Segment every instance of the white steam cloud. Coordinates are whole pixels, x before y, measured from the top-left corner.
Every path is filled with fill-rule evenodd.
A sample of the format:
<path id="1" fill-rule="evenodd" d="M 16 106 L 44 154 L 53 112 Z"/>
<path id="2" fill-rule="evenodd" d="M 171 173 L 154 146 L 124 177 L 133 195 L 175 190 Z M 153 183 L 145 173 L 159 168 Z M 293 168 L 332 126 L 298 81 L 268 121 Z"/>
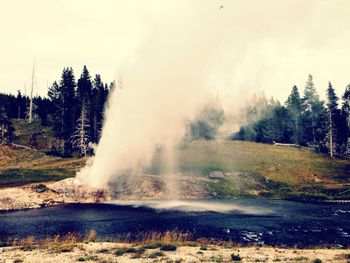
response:
<path id="1" fill-rule="evenodd" d="M 197 112 L 209 98 L 206 81 L 212 58 L 220 42 L 222 32 L 218 31 L 218 23 L 220 23 L 220 13 L 215 14 L 217 19 L 212 19 L 210 24 L 205 22 L 208 15 L 214 16 L 209 10 L 203 9 L 198 13 L 185 1 L 179 1 L 176 8 L 177 12 L 173 13 L 173 6 L 163 2 L 162 14 L 152 14 L 153 9 L 142 10 L 141 15 L 144 19 L 146 32 L 141 42 L 141 46 L 132 53 L 128 65 L 121 70 L 122 87 L 116 88 L 110 96 L 105 115 L 105 121 L 100 142 L 96 150 L 95 158 L 77 175 L 79 179 L 95 187 L 102 187 L 128 170 L 136 170 L 149 163 L 156 148 L 160 145 L 170 148 L 184 135 L 186 128 L 186 121 L 194 116 Z"/>

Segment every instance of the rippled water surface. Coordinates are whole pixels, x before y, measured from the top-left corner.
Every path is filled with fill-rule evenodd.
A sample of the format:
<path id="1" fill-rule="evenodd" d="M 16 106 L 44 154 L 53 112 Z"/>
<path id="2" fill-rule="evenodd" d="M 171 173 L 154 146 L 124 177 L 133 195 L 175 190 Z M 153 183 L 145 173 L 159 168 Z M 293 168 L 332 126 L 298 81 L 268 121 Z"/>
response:
<path id="1" fill-rule="evenodd" d="M 70 232 L 86 233 L 91 229 L 95 229 L 99 237 L 106 238 L 128 233 L 135 235 L 140 232 L 149 231 L 163 231 L 175 229 L 182 231 L 192 231 L 194 238 L 203 237 L 234 241 L 234 242 L 292 246 L 297 245 L 305 246 L 314 245 L 335 245 L 350 246 L 350 204 L 309 204 L 285 201 L 257 200 L 249 200 L 191 201 L 181 200 L 177 201 L 127 202 L 115 201 L 108 204 L 83 204 L 65 205 L 40 209 L 0 213 L 0 240 L 15 237 L 24 237 L 32 235 L 41 238 L 56 234 L 64 234 Z"/>

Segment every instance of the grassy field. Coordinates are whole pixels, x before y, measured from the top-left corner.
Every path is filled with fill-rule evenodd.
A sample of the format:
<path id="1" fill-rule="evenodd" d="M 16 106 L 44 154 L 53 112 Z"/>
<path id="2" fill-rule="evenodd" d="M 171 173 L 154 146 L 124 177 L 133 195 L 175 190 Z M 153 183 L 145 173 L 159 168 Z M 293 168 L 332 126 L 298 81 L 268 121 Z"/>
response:
<path id="1" fill-rule="evenodd" d="M 316 153 L 309 149 L 278 146 L 248 142 L 234 141 L 194 141 L 176 151 L 178 172 L 189 176 L 193 174 L 207 176 L 210 171 L 219 170 L 225 174 L 225 178 L 220 180 L 210 180 L 207 187 L 218 197 L 227 198 L 240 197 L 277 198 L 304 200 L 341 199 L 350 199 L 350 160 L 332 159 L 325 155 Z M 38 145 L 36 150 L 29 150 L 7 146 L 0 146 L 0 187 L 18 185 L 34 182 L 40 182 L 58 180 L 73 176 L 78 169 L 84 165 L 86 159 L 80 158 L 62 158 L 45 154 L 48 149 L 48 142 L 52 137 L 52 132 L 49 128 L 41 126 L 37 123 L 30 125 L 22 120 L 13 120 L 16 131 L 15 143 L 23 145 L 30 146 L 30 141 L 33 133 L 38 133 L 37 138 Z M 163 170 L 159 157 L 155 156 L 152 166 L 146 171 L 156 174 Z"/>
<path id="2" fill-rule="evenodd" d="M 8 146 L 0 145 L 0 187 L 14 186 L 23 185 L 29 183 L 34 183 L 60 180 L 65 178 L 74 176 L 77 170 L 84 165 L 86 159 L 80 158 L 63 158 L 44 154 L 49 151 L 50 141 L 54 139 L 52 130 L 49 127 L 41 126 L 39 122 L 35 120 L 32 124 L 28 124 L 26 120 L 18 119 L 14 119 L 12 120 L 15 130 L 14 144 L 29 147 L 32 149 L 27 149 L 20 147 Z M 33 145 L 33 135 L 35 138 L 35 144 Z"/>
<path id="3" fill-rule="evenodd" d="M 11 146 L 0 146 L 0 187 L 14 186 L 23 185 L 29 183 L 45 182 L 50 181 L 55 181 L 74 176 L 77 170 L 84 165 L 86 159 L 80 158 L 62 158 L 53 156 L 49 156 L 37 150 L 28 150 L 19 148 L 15 148 Z"/>
<path id="4" fill-rule="evenodd" d="M 237 181 L 237 176 L 230 176 L 211 185 L 224 196 L 247 195 L 258 192 L 260 196 L 271 197 L 283 197 L 300 198 L 300 199 L 313 197 L 317 199 L 327 198 L 346 199 L 350 199 L 350 160 L 330 159 L 328 156 L 317 153 L 309 149 L 278 146 L 271 145 L 237 141 L 194 141 L 189 146 L 179 151 L 178 156 L 179 167 L 182 172 L 199 173 L 207 175 L 209 171 L 216 170 L 220 170 L 229 175 L 232 174 L 239 175 Z"/>

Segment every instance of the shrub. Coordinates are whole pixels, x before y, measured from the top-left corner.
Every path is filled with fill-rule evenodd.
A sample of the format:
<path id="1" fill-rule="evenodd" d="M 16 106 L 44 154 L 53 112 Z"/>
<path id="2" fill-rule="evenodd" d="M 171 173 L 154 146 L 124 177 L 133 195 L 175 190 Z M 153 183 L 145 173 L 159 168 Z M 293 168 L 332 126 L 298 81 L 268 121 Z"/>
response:
<path id="1" fill-rule="evenodd" d="M 160 243 L 148 243 L 150 244 L 146 244 L 142 246 L 142 248 L 147 249 L 155 249 L 160 247 L 163 245 Z"/>
<path id="2" fill-rule="evenodd" d="M 122 249 L 118 249 L 115 253 L 116 256 L 121 256 L 126 253 L 135 253 L 138 251 L 134 248 L 120 248 Z"/>
<path id="3" fill-rule="evenodd" d="M 65 253 L 72 252 L 75 246 L 74 244 L 62 244 L 57 246 L 56 246 L 51 249 L 53 252 L 58 253 Z"/>
<path id="4" fill-rule="evenodd" d="M 178 247 L 172 244 L 165 244 L 167 245 L 162 245 L 160 248 L 160 250 L 165 251 L 175 251 L 177 248 Z"/>
<path id="5" fill-rule="evenodd" d="M 231 254 L 231 257 L 232 261 L 241 261 L 241 258 L 239 254 L 233 254 L 235 253 Z"/>
<path id="6" fill-rule="evenodd" d="M 103 248 L 99 250 L 98 249 L 97 253 L 109 253 L 109 250 L 105 248 Z"/>
<path id="7" fill-rule="evenodd" d="M 209 249 L 205 246 L 203 244 L 200 248 L 200 250 L 207 250 Z"/>
<path id="8" fill-rule="evenodd" d="M 149 258 L 155 258 L 164 256 L 164 253 L 160 251 L 156 252 L 155 252 L 149 255 Z"/>

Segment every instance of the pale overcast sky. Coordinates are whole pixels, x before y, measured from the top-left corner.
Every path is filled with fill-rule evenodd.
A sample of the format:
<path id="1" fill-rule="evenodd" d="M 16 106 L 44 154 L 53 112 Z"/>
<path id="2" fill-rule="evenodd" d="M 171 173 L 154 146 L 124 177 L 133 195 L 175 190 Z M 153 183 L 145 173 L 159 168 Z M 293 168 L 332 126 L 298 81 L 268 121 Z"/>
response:
<path id="1" fill-rule="evenodd" d="M 42 95 L 47 94 L 47 85 L 60 78 L 63 67 L 68 66 L 73 67 L 76 77 L 80 75 L 83 65 L 86 64 L 91 74 L 101 73 L 103 80 L 110 82 L 120 74 L 118 69 L 137 59 L 137 53 L 148 33 L 168 18 L 179 22 L 178 30 L 187 30 L 186 23 L 201 23 L 197 26 L 204 27 L 214 24 L 222 33 L 217 41 L 218 50 L 212 60 L 212 68 L 209 67 L 208 75 L 214 86 L 213 90 L 226 97 L 243 95 L 262 90 L 269 96 L 273 96 L 284 101 L 295 83 L 302 90 L 309 73 L 313 74 L 316 86 L 323 98 L 329 79 L 341 97 L 350 79 L 350 0 L 280 0 L 184 0 L 175 1 L 169 0 L 145 1 L 91 0 L 0 0 L 0 92 L 16 93 L 19 88 L 23 91 L 25 82 L 30 85 L 31 72 L 34 58 L 36 62 L 36 93 Z M 173 50 L 166 50 L 162 52 L 173 52 Z M 177 37 L 176 29 L 173 38 Z"/>

